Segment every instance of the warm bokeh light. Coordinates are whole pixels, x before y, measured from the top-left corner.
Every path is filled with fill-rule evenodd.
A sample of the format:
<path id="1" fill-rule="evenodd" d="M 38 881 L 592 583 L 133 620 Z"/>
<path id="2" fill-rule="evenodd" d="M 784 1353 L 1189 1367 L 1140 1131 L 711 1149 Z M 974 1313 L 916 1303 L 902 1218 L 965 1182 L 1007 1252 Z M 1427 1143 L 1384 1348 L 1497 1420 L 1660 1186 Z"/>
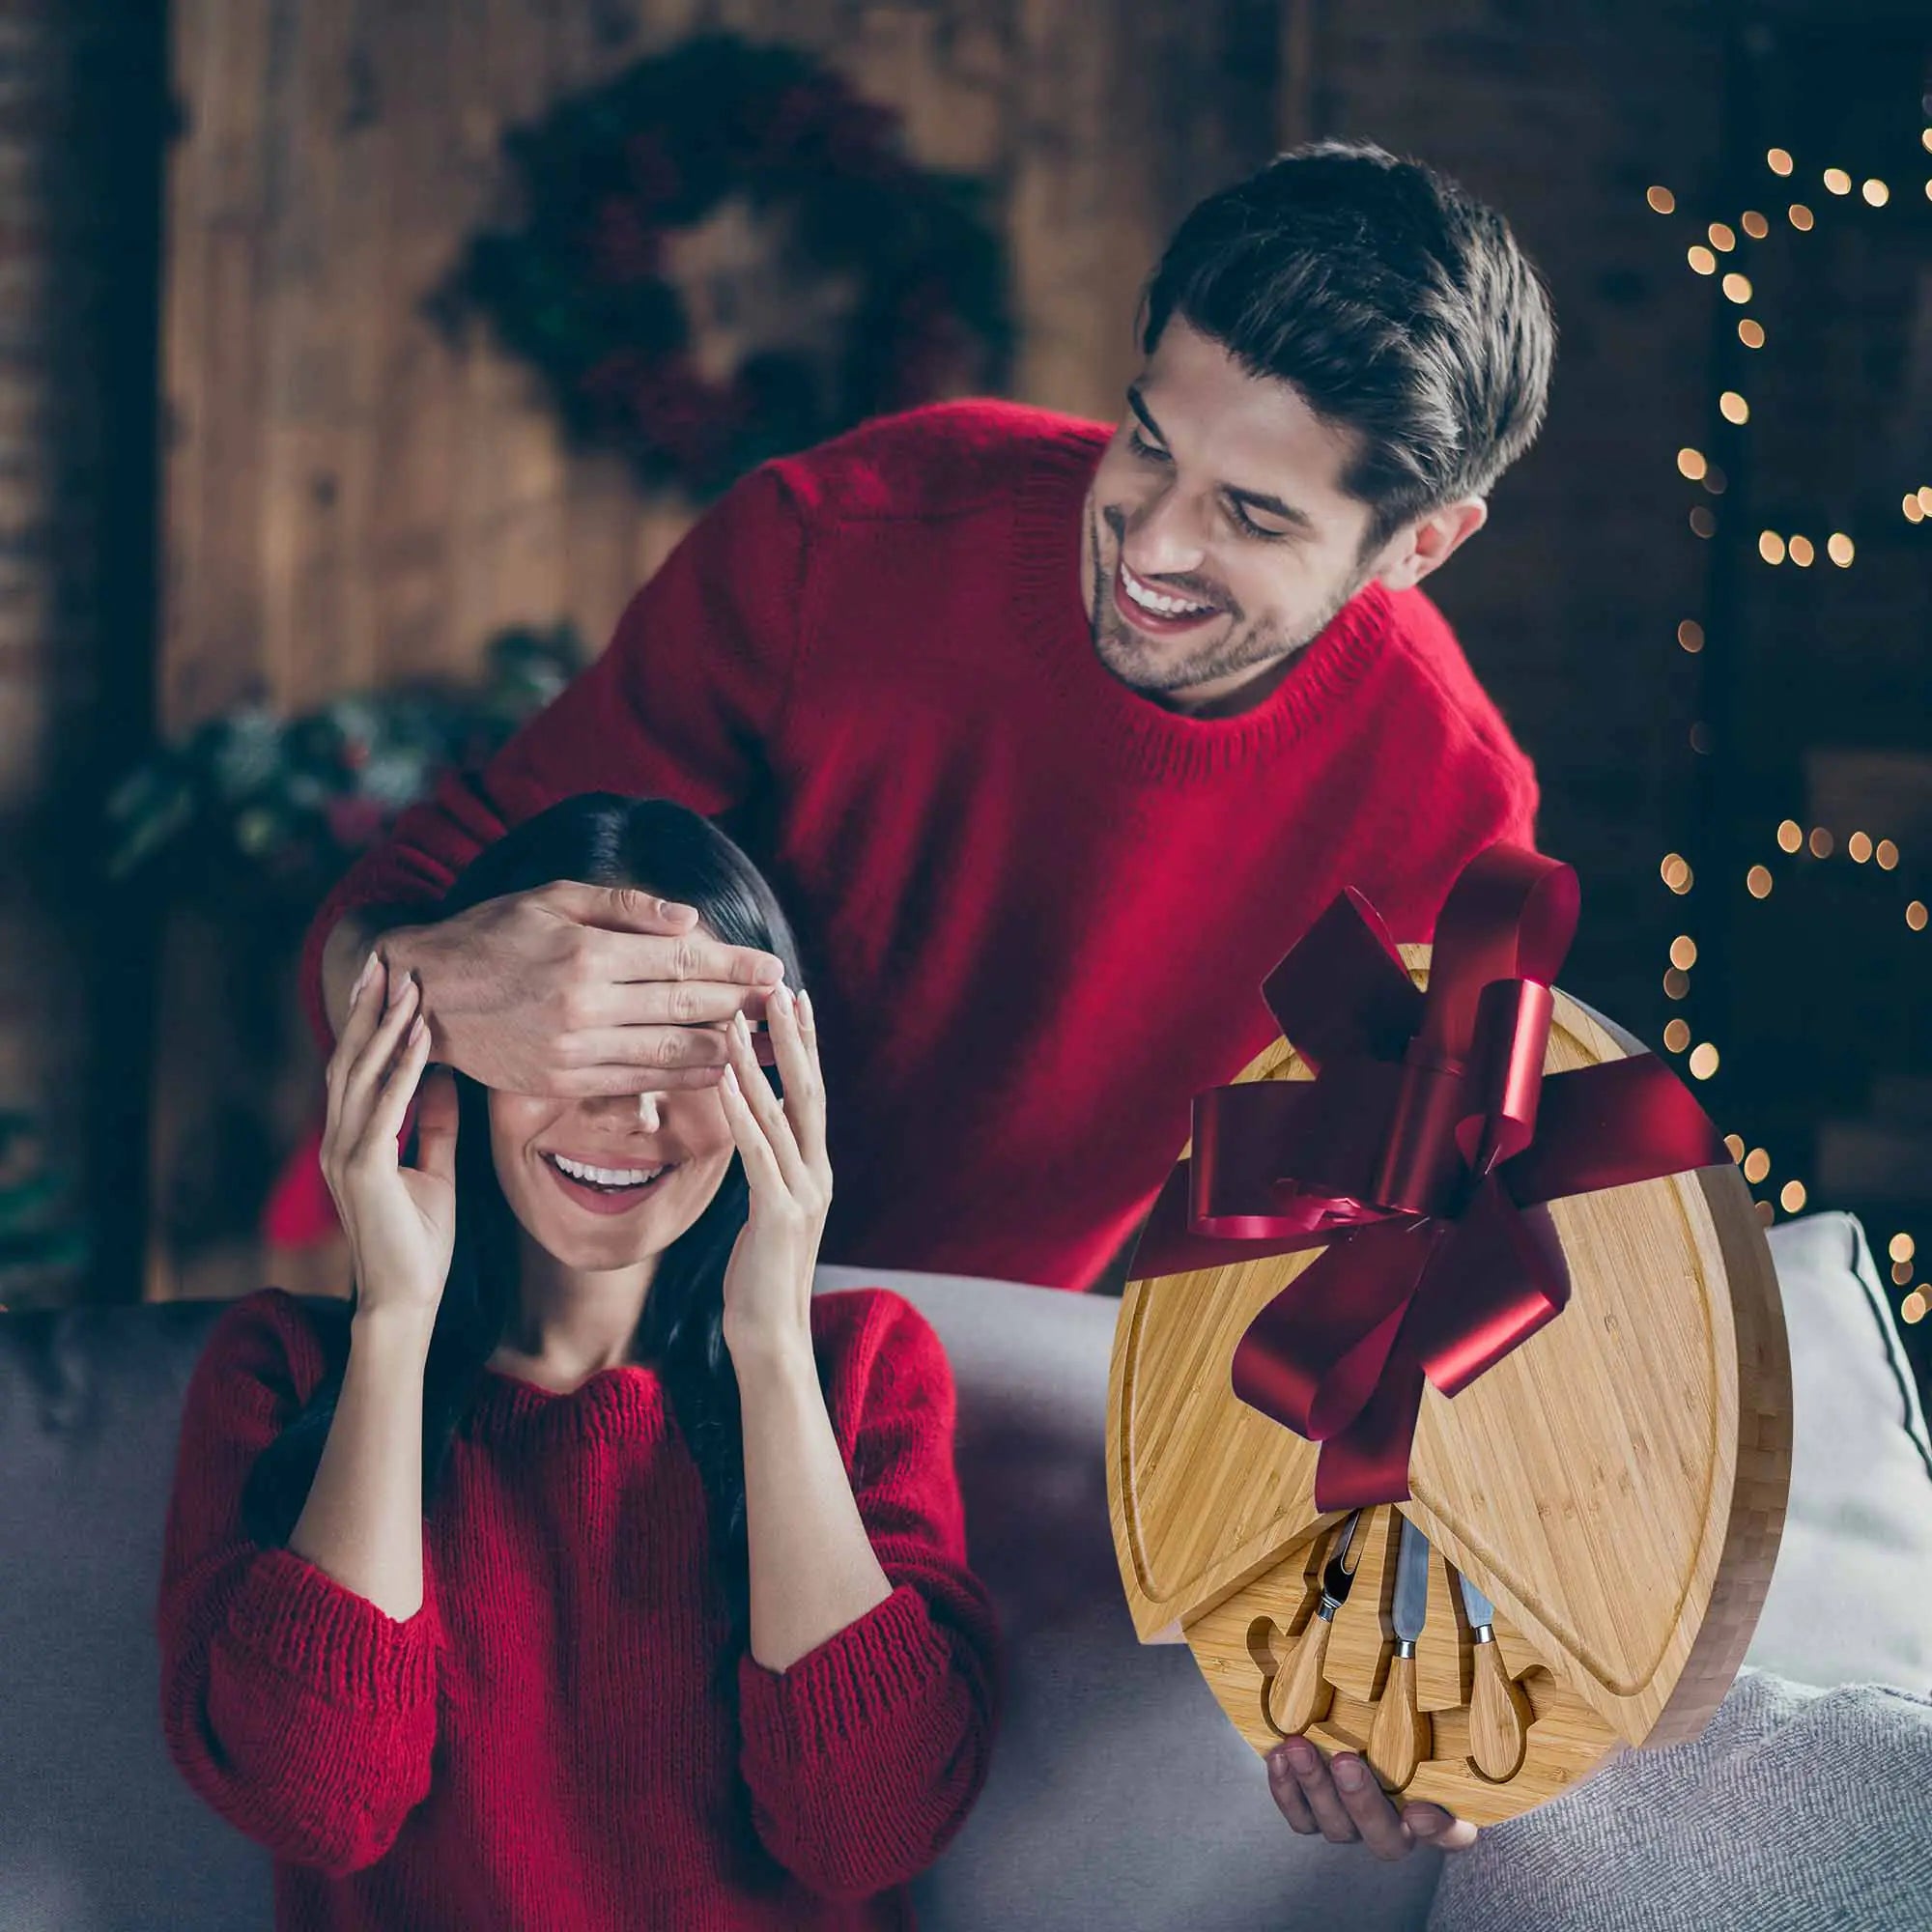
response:
<path id="1" fill-rule="evenodd" d="M 1799 567 L 1809 567 L 1815 559 L 1816 552 L 1809 539 L 1802 535 L 1793 535 L 1788 542 L 1788 554 L 1792 562 Z"/>
<path id="2" fill-rule="evenodd" d="M 1825 170 L 1822 179 L 1827 189 L 1835 195 L 1849 194 L 1852 185 L 1851 177 L 1845 170 L 1833 167 Z"/>
<path id="3" fill-rule="evenodd" d="M 1896 1262 L 1891 1264 L 1890 1274 L 1894 1284 L 1902 1286 L 1911 1281 L 1914 1270 L 1911 1262 Z"/>
<path id="4" fill-rule="evenodd" d="M 1789 176 L 1793 171 L 1794 161 L 1788 151 L 1775 147 L 1767 153 L 1767 164 L 1773 172 L 1781 176 Z"/>
<path id="5" fill-rule="evenodd" d="M 1646 198 L 1649 205 L 1655 212 L 1664 214 L 1673 213 L 1676 206 L 1675 196 L 1669 188 L 1662 185 L 1652 185 L 1647 189 Z"/>
<path id="6" fill-rule="evenodd" d="M 1707 460 L 1701 452 L 1688 446 L 1678 451 L 1677 466 L 1682 475 L 1692 481 L 1703 479 L 1708 468 Z"/>
<path id="7" fill-rule="evenodd" d="M 1748 278 L 1740 272 L 1732 271 L 1724 276 L 1721 286 L 1726 298 L 1739 304 L 1744 304 L 1750 299 L 1752 288 Z"/>
<path id="8" fill-rule="evenodd" d="M 1915 931 L 1924 930 L 1928 922 L 1928 911 L 1924 902 L 1916 899 L 1910 902 L 1906 910 L 1906 922 L 1909 928 Z"/>
<path id="9" fill-rule="evenodd" d="M 1726 478 L 1720 467 L 1712 462 L 1708 467 L 1702 482 L 1705 490 L 1712 495 L 1721 495 L 1726 487 Z"/>
<path id="10" fill-rule="evenodd" d="M 1709 508 L 1700 505 L 1690 511 L 1689 520 L 1691 530 L 1698 537 L 1708 539 L 1714 535 L 1717 527 L 1715 515 Z"/>
<path id="11" fill-rule="evenodd" d="M 1794 203 L 1787 209 L 1787 214 L 1792 226 L 1802 232 L 1809 231 L 1814 225 L 1814 216 L 1808 206 L 1801 203 Z"/>
<path id="12" fill-rule="evenodd" d="M 1671 853 L 1662 862 L 1661 872 L 1663 883 L 1671 890 L 1681 895 L 1690 889 L 1693 879 L 1692 868 L 1679 854 Z"/>
<path id="13" fill-rule="evenodd" d="M 1868 179 L 1862 184 L 1861 192 L 1864 200 L 1873 207 L 1885 206 L 1889 197 L 1889 190 L 1888 185 L 1883 180 L 1875 179 Z"/>
<path id="14" fill-rule="evenodd" d="M 1769 224 L 1767 219 L 1762 213 L 1755 211 L 1746 211 L 1741 217 L 1741 225 L 1747 235 L 1753 239 L 1763 240 L 1769 233 Z"/>
<path id="15" fill-rule="evenodd" d="M 1898 848 L 1893 840 L 1883 838 L 1878 841 L 1875 850 L 1875 860 L 1881 869 L 1891 870 L 1897 867 L 1899 860 Z"/>
<path id="16" fill-rule="evenodd" d="M 1748 420 L 1749 411 L 1746 400 L 1738 391 L 1726 390 L 1719 396 L 1719 412 L 1731 423 L 1741 425 Z"/>
<path id="17" fill-rule="evenodd" d="M 1752 318 L 1745 318 L 1738 323 L 1738 332 L 1740 339 L 1746 347 L 1753 349 L 1763 348 L 1766 338 L 1765 331 L 1761 325 Z"/>
<path id="18" fill-rule="evenodd" d="M 1917 1252 L 1915 1238 L 1909 1233 L 1900 1233 L 1892 1236 L 1888 1247 L 1889 1256 L 1895 1263 L 1911 1264 Z"/>
<path id="19" fill-rule="evenodd" d="M 1834 849 L 1835 843 L 1833 836 L 1828 828 L 1816 827 L 1810 833 L 1808 843 L 1812 855 L 1820 859 L 1828 858 Z"/>
<path id="20" fill-rule="evenodd" d="M 1719 1056 L 1717 1047 L 1709 1042 L 1703 1042 L 1693 1049 L 1688 1061 L 1689 1069 L 1695 1079 L 1706 1080 L 1714 1076 L 1719 1065 Z"/>
<path id="21" fill-rule="evenodd" d="M 1803 830 L 1795 820 L 1786 819 L 1780 823 L 1776 835 L 1776 841 L 1783 851 L 1794 854 L 1801 850 L 1804 842 Z"/>
<path id="22" fill-rule="evenodd" d="M 1863 831 L 1854 831 L 1847 842 L 1847 854 L 1855 863 L 1863 864 L 1871 859 L 1874 847 L 1871 838 Z"/>
<path id="23" fill-rule="evenodd" d="M 1687 250 L 1687 260 L 1695 272 L 1705 275 L 1714 273 L 1717 267 L 1716 255 L 1704 244 L 1694 244 Z"/>
<path id="24" fill-rule="evenodd" d="M 1759 1148 L 1751 1151 L 1743 1163 L 1743 1171 L 1747 1181 L 1754 1185 L 1760 1183 L 1768 1177 L 1771 1167 L 1770 1157 L 1766 1150 Z"/>
<path id="25" fill-rule="evenodd" d="M 1669 949 L 1669 957 L 1674 966 L 1687 972 L 1696 964 L 1697 949 L 1693 938 L 1686 933 L 1674 938 Z"/>
<path id="26" fill-rule="evenodd" d="M 1724 1135 L 1724 1144 L 1731 1153 L 1734 1161 L 1741 1161 L 1745 1153 L 1745 1143 L 1741 1137 L 1733 1133 Z"/>
<path id="27" fill-rule="evenodd" d="M 1707 234 L 1712 246 L 1722 253 L 1732 251 L 1737 245 L 1736 234 L 1727 224 L 1713 221 L 1708 227 Z"/>
<path id="28" fill-rule="evenodd" d="M 1682 1000 L 1688 996 L 1690 982 L 1688 974 L 1672 966 L 1662 976 L 1662 986 L 1667 997 L 1673 1000 Z"/>
<path id="29" fill-rule="evenodd" d="M 1906 1325 L 1913 1325 L 1921 1321 L 1932 1306 L 1932 1295 L 1922 1284 L 1901 1301 L 1900 1315 Z"/>
<path id="30" fill-rule="evenodd" d="M 1769 896 L 1773 889 L 1773 878 L 1768 868 L 1761 864 L 1749 867 L 1747 878 L 1747 888 L 1751 896 L 1760 900 Z"/>
<path id="31" fill-rule="evenodd" d="M 1753 1204 L 1755 1215 L 1763 1226 L 1770 1227 L 1775 1221 L 1775 1209 L 1771 1202 L 1759 1201 Z"/>
<path id="32" fill-rule="evenodd" d="M 1841 532 L 1834 532 L 1827 541 L 1827 554 L 1834 563 L 1842 567 L 1848 567 L 1855 557 L 1855 548 L 1852 538 Z"/>
<path id="33" fill-rule="evenodd" d="M 1779 1204 L 1787 1213 L 1796 1214 L 1803 1210 L 1806 1203 L 1807 1194 L 1803 1182 L 1795 1179 L 1786 1183 L 1780 1191 Z"/>
<path id="34" fill-rule="evenodd" d="M 1924 521 L 1926 513 L 1920 500 L 1918 493 L 1908 493 L 1902 499 L 1902 510 L 1907 521 L 1915 524 Z"/>
<path id="35" fill-rule="evenodd" d="M 1916 493 L 1921 510 L 1928 516 L 1932 516 L 1932 484 L 1920 486 Z"/>
<path id="36" fill-rule="evenodd" d="M 1694 654 L 1702 651 L 1705 639 L 1703 627 L 1696 620 L 1687 619 L 1680 622 L 1676 633 L 1677 640 L 1686 653 Z"/>
<path id="37" fill-rule="evenodd" d="M 1681 1052 L 1690 1044 L 1690 1031 L 1687 1022 L 1680 1018 L 1671 1020 L 1664 1029 L 1663 1039 L 1667 1049 L 1673 1052 Z"/>
<path id="38" fill-rule="evenodd" d="M 1782 538 L 1775 532 L 1767 530 L 1760 534 L 1758 546 L 1760 555 L 1767 563 L 1775 565 L 1782 563 L 1785 555 L 1785 545 Z"/>

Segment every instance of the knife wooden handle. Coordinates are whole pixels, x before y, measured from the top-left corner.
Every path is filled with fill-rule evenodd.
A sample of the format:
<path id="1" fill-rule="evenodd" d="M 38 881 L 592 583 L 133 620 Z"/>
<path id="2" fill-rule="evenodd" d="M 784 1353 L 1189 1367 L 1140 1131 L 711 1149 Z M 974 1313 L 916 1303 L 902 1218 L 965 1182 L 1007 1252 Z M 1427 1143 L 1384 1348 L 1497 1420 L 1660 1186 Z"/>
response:
<path id="1" fill-rule="evenodd" d="M 1333 1622 L 1318 1612 L 1305 1628 L 1287 1669 L 1276 1672 L 1269 1685 L 1268 1706 L 1270 1719 L 1283 1735 L 1297 1735 L 1327 1715 L 1333 1691 L 1325 1677 L 1325 1657 Z"/>
<path id="2" fill-rule="evenodd" d="M 1431 1719 L 1417 1708 L 1414 1658 L 1398 1656 L 1391 1660 L 1383 1691 L 1376 1709 L 1366 1756 L 1387 1790 L 1400 1792 L 1411 1779 L 1419 1763 L 1431 1755 Z"/>
<path id="3" fill-rule="evenodd" d="M 1497 1781 L 1513 1778 L 1524 1756 L 1527 1730 L 1531 1716 L 1524 1694 L 1508 1673 L 1494 1638 L 1473 1646 L 1473 1680 L 1469 1723 L 1472 1759 L 1484 1776 Z"/>

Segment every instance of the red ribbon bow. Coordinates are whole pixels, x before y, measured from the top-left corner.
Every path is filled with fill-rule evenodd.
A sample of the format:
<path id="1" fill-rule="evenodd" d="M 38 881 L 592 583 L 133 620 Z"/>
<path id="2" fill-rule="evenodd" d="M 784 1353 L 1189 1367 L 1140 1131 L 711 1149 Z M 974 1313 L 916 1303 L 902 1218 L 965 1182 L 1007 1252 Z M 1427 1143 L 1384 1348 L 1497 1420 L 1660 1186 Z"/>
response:
<path id="1" fill-rule="evenodd" d="M 1234 1352 L 1233 1386 L 1239 1399 L 1321 1446 L 1313 1493 L 1323 1513 L 1408 1498 L 1407 1464 L 1425 1379 L 1447 1397 L 1458 1393 L 1563 1309 L 1571 1287 L 1554 1231 L 1520 1210 L 1567 1196 L 1729 1161 L 1715 1126 L 1673 1072 L 1651 1053 L 1545 1077 L 1553 980 L 1574 938 L 1581 895 L 1570 866 L 1501 843 L 1479 854 L 1462 872 L 1437 922 L 1427 995 L 1417 991 L 1373 904 L 1350 887 L 1276 966 L 1261 989 L 1283 1033 L 1318 1077 L 1311 1082 L 1258 1081 L 1210 1089 L 1194 1096 L 1192 1152 L 1163 1186 L 1137 1244 L 1130 1274 L 1147 1279 L 1315 1247 L 1326 1250 L 1256 1317 Z"/>

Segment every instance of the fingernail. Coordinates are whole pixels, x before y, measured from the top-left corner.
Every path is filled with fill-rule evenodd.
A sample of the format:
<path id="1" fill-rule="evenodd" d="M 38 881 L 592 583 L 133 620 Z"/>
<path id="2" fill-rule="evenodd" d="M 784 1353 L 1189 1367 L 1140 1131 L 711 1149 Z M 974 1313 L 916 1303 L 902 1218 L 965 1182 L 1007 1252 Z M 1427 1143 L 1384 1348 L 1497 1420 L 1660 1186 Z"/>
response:
<path id="1" fill-rule="evenodd" d="M 391 973 L 386 1003 L 391 1009 L 400 1001 L 406 988 L 410 983 L 410 976 L 406 973 Z"/>
<path id="2" fill-rule="evenodd" d="M 1333 1770 L 1336 1780 L 1345 1790 L 1360 1789 L 1366 1781 L 1366 1769 L 1358 1758 L 1344 1754 L 1334 1757 Z"/>
<path id="3" fill-rule="evenodd" d="M 741 1040 L 749 1043 L 751 1037 L 749 1022 L 741 1009 L 733 1013 L 731 1025 L 734 1036 Z"/>
<path id="4" fill-rule="evenodd" d="M 1303 1739 L 1295 1738 L 1286 1742 L 1282 1747 L 1284 1754 L 1294 1769 L 1303 1773 L 1314 1769 L 1316 1762 L 1316 1754 L 1313 1747 Z"/>
<path id="5" fill-rule="evenodd" d="M 1412 1833 L 1420 1836 L 1433 1836 L 1441 1830 L 1443 1820 L 1433 1812 L 1419 1812 L 1406 1808 L 1403 1814 L 1403 1819 Z"/>
<path id="6" fill-rule="evenodd" d="M 370 981 L 377 963 L 377 954 L 372 951 L 366 957 L 359 974 L 352 988 L 350 1006 L 352 1010 Z"/>
<path id="7" fill-rule="evenodd" d="M 809 1028 L 814 1026 L 813 1010 L 809 993 L 801 987 L 797 996 L 799 1013 L 803 1024 Z"/>
<path id="8" fill-rule="evenodd" d="M 781 983 L 771 996 L 771 1003 L 776 1009 L 788 1015 L 792 1013 L 794 1009 L 794 1000 L 790 989 Z"/>
<path id="9" fill-rule="evenodd" d="M 722 1084 L 727 1087 L 734 1093 L 739 1093 L 739 1084 L 734 1067 L 726 1064 L 723 1071 Z"/>

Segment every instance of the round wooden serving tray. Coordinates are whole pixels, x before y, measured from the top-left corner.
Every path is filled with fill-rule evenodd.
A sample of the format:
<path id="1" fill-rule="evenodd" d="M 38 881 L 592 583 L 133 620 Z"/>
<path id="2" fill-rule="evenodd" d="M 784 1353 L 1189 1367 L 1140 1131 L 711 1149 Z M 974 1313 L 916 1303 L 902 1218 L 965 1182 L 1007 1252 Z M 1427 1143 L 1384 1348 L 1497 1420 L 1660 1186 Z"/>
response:
<path id="1" fill-rule="evenodd" d="M 1387 1786 L 1482 1825 L 1521 1812 L 1565 1788 L 1615 1748 L 1678 1742 L 1698 1734 L 1735 1679 L 1766 1592 L 1783 1521 L 1790 1457 L 1790 1375 L 1783 1320 L 1770 1250 L 1742 1175 L 1721 1165 L 1549 1203 L 1573 1286 L 1567 1309 L 1450 1401 L 1426 1388 L 1410 1463 L 1411 1500 L 1365 1512 L 1356 1531 L 1357 1574 L 1328 1636 L 1321 1715 L 1305 1730 L 1320 1746 L 1366 1752 L 1389 1671 L 1398 1516 L 1406 1516 L 1431 1544 L 1429 1615 L 1415 1653 L 1416 1769 L 1391 1777 L 1386 1751 L 1370 1754 Z M 1230 1384 L 1235 1348 L 1255 1316 L 1315 1258 L 1315 1250 L 1127 1284 L 1110 1365 L 1106 1473 L 1115 1545 L 1135 1626 L 1143 1642 L 1186 1640 L 1222 1709 L 1259 1753 L 1279 1740 L 1269 1698 L 1315 1614 L 1344 1517 L 1313 1507 L 1316 1446 L 1239 1400 Z M 1545 1068 L 1551 1073 L 1642 1051 L 1639 1043 L 1558 990 Z M 1487 1776 L 1471 1756 L 1472 1699 L 1487 1718 L 1503 1680 L 1521 1727 L 1514 1774 Z M 1465 1572 L 1493 1605 L 1501 1678 L 1478 1690 L 1482 1664 L 1450 1566 Z M 1277 1040 L 1239 1080 L 1311 1078 L 1290 1043 Z M 1404 965 L 1426 987 L 1429 947 L 1402 947 Z"/>

